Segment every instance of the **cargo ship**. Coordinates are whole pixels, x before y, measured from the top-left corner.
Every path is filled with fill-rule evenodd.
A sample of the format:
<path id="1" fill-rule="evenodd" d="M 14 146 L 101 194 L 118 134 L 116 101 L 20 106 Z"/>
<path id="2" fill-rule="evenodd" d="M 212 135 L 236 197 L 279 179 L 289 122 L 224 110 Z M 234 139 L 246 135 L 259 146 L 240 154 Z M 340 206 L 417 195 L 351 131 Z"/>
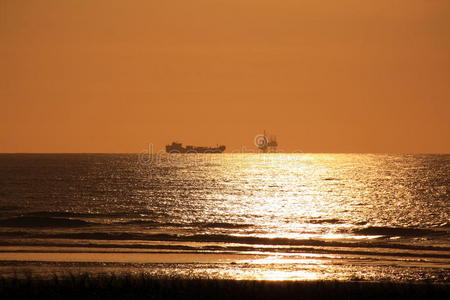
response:
<path id="1" fill-rule="evenodd" d="M 168 145 L 166 145 L 166 152 L 169 153 L 223 153 L 226 147 L 222 145 L 215 147 L 203 147 L 187 145 L 186 147 L 183 147 L 182 143 L 172 142 L 172 144 Z"/>

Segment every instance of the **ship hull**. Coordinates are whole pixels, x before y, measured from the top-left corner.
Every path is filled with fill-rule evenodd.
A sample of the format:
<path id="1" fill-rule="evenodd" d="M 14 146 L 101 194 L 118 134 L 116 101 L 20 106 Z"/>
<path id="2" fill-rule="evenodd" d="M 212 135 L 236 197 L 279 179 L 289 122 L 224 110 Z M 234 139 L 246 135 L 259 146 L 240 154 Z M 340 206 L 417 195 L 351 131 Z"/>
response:
<path id="1" fill-rule="evenodd" d="M 200 153 L 223 153 L 225 150 L 225 146 L 213 147 L 199 147 L 189 146 L 183 147 L 180 145 L 167 145 L 166 148 L 166 152 L 169 153 L 193 154 Z"/>

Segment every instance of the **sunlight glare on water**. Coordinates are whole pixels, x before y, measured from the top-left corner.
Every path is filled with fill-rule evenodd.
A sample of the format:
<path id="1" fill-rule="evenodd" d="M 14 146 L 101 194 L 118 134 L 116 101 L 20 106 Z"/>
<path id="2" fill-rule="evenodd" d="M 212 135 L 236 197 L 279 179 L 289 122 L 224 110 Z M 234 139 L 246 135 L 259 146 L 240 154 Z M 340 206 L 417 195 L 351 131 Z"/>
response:
<path id="1" fill-rule="evenodd" d="M 186 262 L 192 258 L 192 265 L 177 265 L 176 270 L 187 270 L 188 274 L 202 272 L 222 276 L 262 278 L 347 278 L 356 272 L 364 278 L 379 278 L 386 275 L 412 279 L 446 278 L 450 267 L 450 155 L 298 154 L 275 154 L 149 155 L 144 161 L 140 155 L 65 154 L 61 155 L 0 155 L 0 176 L 3 186 L 0 196 L 0 233 L 4 242 L 13 247 L 71 247 L 77 251 L 104 249 L 116 252 L 126 248 L 135 252 L 148 251 L 170 252 L 180 256 L 175 260 Z M 226 255 L 258 255 L 263 257 L 250 260 L 243 258 L 228 266 Z M 208 263 L 193 257 L 191 253 L 217 255 L 217 259 L 208 257 Z M 135 263 L 156 262 L 148 253 Z M 125 252 L 120 258 L 121 263 L 128 261 Z M 313 258 L 306 254 L 319 255 Z"/>

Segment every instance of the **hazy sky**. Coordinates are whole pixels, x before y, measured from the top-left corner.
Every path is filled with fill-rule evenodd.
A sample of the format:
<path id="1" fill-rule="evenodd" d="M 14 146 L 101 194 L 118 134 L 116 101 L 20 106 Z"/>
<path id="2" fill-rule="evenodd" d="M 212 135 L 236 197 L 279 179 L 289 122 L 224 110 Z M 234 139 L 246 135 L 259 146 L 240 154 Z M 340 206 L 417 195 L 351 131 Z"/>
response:
<path id="1" fill-rule="evenodd" d="M 450 0 L 309 0 L 147 0 L 143 1 L 93 0 L 44 0 L 32 1 L 0 0 L 0 152 L 139 152 L 152 142 L 157 150 L 174 140 L 186 143 L 202 145 L 226 144 L 230 152 L 241 148 L 254 149 L 253 137 L 264 129 L 277 135 L 281 149 L 309 152 L 430 152 L 450 153 Z"/>

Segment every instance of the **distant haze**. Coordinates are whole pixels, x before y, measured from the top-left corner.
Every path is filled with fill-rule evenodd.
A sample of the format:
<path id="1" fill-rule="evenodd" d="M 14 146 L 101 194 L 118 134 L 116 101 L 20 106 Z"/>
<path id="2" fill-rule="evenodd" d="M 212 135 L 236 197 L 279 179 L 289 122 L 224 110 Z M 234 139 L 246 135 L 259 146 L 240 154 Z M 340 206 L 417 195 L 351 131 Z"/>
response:
<path id="1" fill-rule="evenodd" d="M 228 151 L 254 148 L 253 137 L 264 130 L 277 135 L 280 149 L 287 151 L 300 150 L 306 152 L 363 152 L 450 153 L 450 1 L 446 0 L 342 0 L 283 0 L 170 0 L 123 1 L 113 0 L 53 0 L 25 1 L 1 0 L 0 8 L 0 152 L 140 152 L 151 142 L 157 151 L 174 140 L 195 145 L 225 144 Z"/>

